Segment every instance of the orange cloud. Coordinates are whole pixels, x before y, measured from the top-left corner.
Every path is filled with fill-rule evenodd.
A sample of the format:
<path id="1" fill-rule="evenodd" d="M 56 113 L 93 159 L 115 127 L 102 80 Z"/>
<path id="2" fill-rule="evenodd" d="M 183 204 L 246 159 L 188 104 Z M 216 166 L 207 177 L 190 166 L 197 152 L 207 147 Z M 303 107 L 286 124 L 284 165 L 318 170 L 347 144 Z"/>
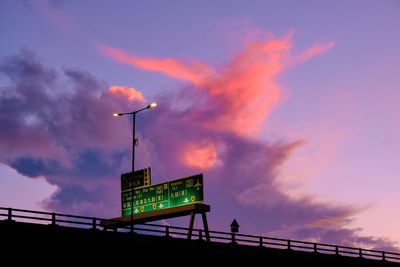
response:
<path id="1" fill-rule="evenodd" d="M 197 85 L 204 80 L 204 76 L 210 71 L 208 67 L 200 62 L 194 61 L 188 64 L 183 63 L 171 58 L 161 59 L 141 58 L 130 55 L 126 53 L 121 50 L 105 46 L 100 46 L 100 51 L 104 54 L 119 62 L 135 66 L 145 70 L 156 71 L 160 72 L 172 77 L 177 78 L 184 79 L 189 81 Z"/>
<path id="2" fill-rule="evenodd" d="M 123 97 L 131 101 L 146 102 L 141 92 L 138 91 L 133 88 L 132 88 L 125 86 L 119 86 L 115 85 L 108 88 L 108 91 L 114 95 Z"/>
<path id="3" fill-rule="evenodd" d="M 240 135 L 247 135 L 258 130 L 262 123 L 281 99 L 281 88 L 276 82 L 276 77 L 285 67 L 285 58 L 288 57 L 288 52 L 291 47 L 290 39 L 287 37 L 281 40 L 270 40 L 248 44 L 244 51 L 235 57 L 230 64 L 209 83 L 205 88 L 213 98 L 225 111 L 207 123 L 211 126 L 234 132 Z"/>
<path id="4" fill-rule="evenodd" d="M 100 46 L 100 51 L 104 54 L 119 62 L 131 65 L 142 69 L 160 72 L 171 77 L 187 80 L 193 84 L 199 90 L 206 92 L 210 98 L 210 103 L 214 104 L 213 116 L 203 118 L 204 124 L 209 127 L 235 133 L 242 136 L 246 136 L 258 133 L 262 125 L 274 108 L 285 101 L 288 97 L 283 97 L 282 89 L 277 81 L 280 74 L 295 62 L 304 62 L 313 56 L 324 53 L 334 46 L 334 42 L 324 45 L 318 44 L 298 55 L 291 55 L 293 30 L 288 35 L 281 39 L 272 37 L 263 41 L 248 42 L 243 51 L 237 54 L 229 64 L 218 70 L 197 61 L 183 62 L 170 58 L 162 59 L 142 58 L 130 55 L 121 50 L 105 46 Z"/>
<path id="5" fill-rule="evenodd" d="M 189 142 L 182 150 L 181 153 L 181 158 L 183 163 L 188 167 L 204 170 L 210 169 L 216 161 L 216 157 L 217 155 L 215 145 L 209 142 L 205 142 L 198 144 Z"/>

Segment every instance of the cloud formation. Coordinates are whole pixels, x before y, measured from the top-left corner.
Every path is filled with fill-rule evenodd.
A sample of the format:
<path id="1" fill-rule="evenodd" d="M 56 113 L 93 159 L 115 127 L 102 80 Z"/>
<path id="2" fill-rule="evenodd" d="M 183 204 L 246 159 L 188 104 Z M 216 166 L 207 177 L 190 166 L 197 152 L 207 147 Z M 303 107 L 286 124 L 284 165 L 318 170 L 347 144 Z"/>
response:
<path id="1" fill-rule="evenodd" d="M 197 104 L 185 99 L 192 104 L 186 111 L 168 115 L 164 112 L 160 118 L 154 117 L 158 126 L 162 121 L 169 121 L 162 132 L 166 143 L 151 131 L 146 131 L 145 136 L 152 140 L 157 140 L 156 150 L 169 147 L 166 151 L 158 151 L 160 162 L 169 162 L 177 172 L 186 172 L 184 168 L 205 170 L 208 178 L 216 189 L 222 190 L 223 197 L 212 195 L 213 200 L 219 203 L 216 209 L 220 217 L 244 214 L 252 218 L 246 220 L 247 229 L 256 229 L 267 232 L 279 231 L 282 235 L 289 234 L 291 238 L 316 239 L 327 242 L 326 236 L 347 232 L 350 239 L 334 239 L 337 244 L 358 245 L 359 240 L 364 240 L 367 247 L 393 247 L 395 244 L 383 239 L 362 238 L 357 229 L 346 229 L 353 217 L 366 207 L 344 206 L 319 201 L 315 196 L 291 196 L 289 190 L 283 190 L 282 182 L 278 180 L 281 169 L 294 150 L 305 144 L 304 140 L 284 141 L 277 143 L 268 143 L 257 141 L 255 137 L 273 109 L 286 100 L 279 84 L 279 79 L 286 69 L 306 61 L 315 56 L 324 54 L 334 46 L 334 42 L 323 44 L 315 44 L 310 48 L 298 54 L 291 54 L 293 31 L 286 36 L 280 39 L 271 37 L 265 40 L 249 42 L 228 64 L 219 68 L 194 60 L 162 59 L 138 57 L 116 48 L 100 46 L 100 52 L 120 63 L 127 64 L 146 71 L 155 71 L 174 78 L 185 80 L 191 85 L 181 89 L 181 91 L 191 90 L 189 97 L 198 99 Z M 176 140 L 173 144 L 181 149 L 182 157 L 162 158 L 172 148 L 168 140 Z M 177 168 L 176 163 L 179 159 L 183 165 Z"/>
<path id="2" fill-rule="evenodd" d="M 145 103 L 146 101 L 143 96 L 142 93 L 136 90 L 134 89 L 136 88 L 132 88 L 125 86 L 121 86 L 115 85 L 108 88 L 108 91 L 114 95 L 123 97 L 124 98 L 130 101 L 134 101 L 141 102 Z"/>
<path id="3" fill-rule="evenodd" d="M 112 113 L 127 105 L 126 100 L 122 101 L 107 91 L 105 84 L 95 78 L 87 72 L 75 69 L 65 69 L 60 73 L 53 69 L 45 67 L 37 57 L 31 52 L 24 50 L 19 54 L 6 58 L 0 62 L 0 73 L 8 80 L 10 85 L 0 88 L 0 123 L 1 127 L 0 136 L 0 161 L 14 168 L 23 174 L 32 177 L 44 176 L 49 183 L 58 186 L 59 192 L 54 196 L 61 207 L 67 207 L 68 199 L 72 200 L 75 196 L 66 196 L 73 192 L 78 192 L 77 188 L 88 191 L 83 195 L 90 196 L 88 192 L 104 185 L 101 180 L 117 175 L 120 164 L 117 159 L 126 153 L 124 140 L 129 138 L 130 127 L 121 120 L 117 121 L 113 120 Z M 69 90 L 64 89 L 63 80 L 68 80 Z M 115 132 L 115 126 L 121 130 Z"/>
<path id="4" fill-rule="evenodd" d="M 196 143 L 188 142 L 181 152 L 183 162 L 187 167 L 195 169 L 204 170 L 209 170 L 213 166 L 216 161 L 216 150 L 215 146 L 211 143 Z"/>
<path id="5" fill-rule="evenodd" d="M 324 44 L 317 44 L 298 55 L 292 55 L 290 51 L 293 45 L 291 40 L 293 32 L 289 32 L 287 36 L 280 38 L 271 38 L 262 41 L 248 42 L 245 48 L 223 67 L 218 69 L 195 60 L 190 62 L 167 58 L 163 59 L 145 58 L 131 55 L 119 49 L 102 45 L 98 48 L 103 54 L 118 62 L 134 66 L 140 69 L 159 72 L 172 77 L 189 81 L 198 90 L 206 92 L 208 98 L 206 111 L 194 115 L 198 120 L 202 120 L 205 126 L 233 132 L 245 136 L 259 132 L 261 126 L 275 107 L 286 100 L 282 94 L 282 89 L 278 83 L 278 75 L 295 63 L 305 61 L 316 55 L 324 53 L 333 47 L 334 43 Z"/>
<path id="6" fill-rule="evenodd" d="M 195 61 L 186 63 L 174 59 L 168 58 L 162 59 L 146 58 L 142 58 L 130 55 L 128 55 L 121 50 L 102 45 L 98 47 L 102 53 L 110 57 L 119 62 L 126 64 L 133 65 L 145 70 L 156 71 L 160 72 L 172 77 L 177 78 L 184 79 L 189 81 L 195 84 L 199 84 L 203 80 L 202 76 L 206 76 L 209 71 L 208 67 L 205 65 Z"/>
<path id="7" fill-rule="evenodd" d="M 197 61 L 185 62 L 173 59 L 149 59 L 132 56 L 118 49 L 102 47 L 100 51 L 121 63 L 131 64 L 144 70 L 150 70 L 188 81 L 188 85 L 177 89 L 175 93 L 159 96 L 157 109 L 141 113 L 137 121 L 137 135 L 139 139 L 136 162 L 137 168 L 152 166 L 153 181 L 183 177 L 199 172 L 205 172 L 205 201 L 213 206 L 210 216 L 210 227 L 223 230 L 236 216 L 243 232 L 257 234 L 275 234 L 281 237 L 318 240 L 340 244 L 363 242 L 364 246 L 394 245 L 381 239 L 362 238 L 357 230 L 345 228 L 347 224 L 360 208 L 320 202 L 312 196 L 301 198 L 291 198 L 286 191 L 282 191 L 278 180 L 282 167 L 294 151 L 305 144 L 304 140 L 282 140 L 278 142 L 265 142 L 254 137 L 272 110 L 284 99 L 278 81 L 278 76 L 291 65 L 295 57 L 290 54 L 292 43 L 290 34 L 283 38 L 250 43 L 224 67 L 217 69 Z M 44 203 L 48 209 L 105 217 L 120 214 L 119 174 L 129 170 L 131 141 L 129 120 L 121 118 L 115 119 L 110 115 L 114 112 L 132 111 L 142 106 L 138 91 L 122 87 L 111 87 L 84 71 L 75 69 L 66 69 L 59 71 L 47 67 L 32 53 L 25 51 L 0 61 L 0 73 L 10 81 L 10 86 L 0 88 L 0 123 L 3 129 L 0 133 L 0 161 L 31 177 L 44 176 L 49 183 L 58 185 L 58 191 Z M 177 98 L 186 103 L 185 107 L 176 110 L 174 102 Z M 347 233 L 347 239 L 333 239 L 334 233 Z M 62 89 L 61 80 L 68 80 L 69 90 Z"/>

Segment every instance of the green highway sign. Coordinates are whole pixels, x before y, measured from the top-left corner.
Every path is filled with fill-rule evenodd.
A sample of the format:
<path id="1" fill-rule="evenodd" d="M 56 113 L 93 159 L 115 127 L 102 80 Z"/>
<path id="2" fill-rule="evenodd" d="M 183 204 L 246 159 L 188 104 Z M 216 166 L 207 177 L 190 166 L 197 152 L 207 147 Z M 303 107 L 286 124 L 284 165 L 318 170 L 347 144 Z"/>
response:
<path id="1" fill-rule="evenodd" d="M 132 172 L 121 174 L 121 191 L 128 190 L 126 189 L 130 189 L 133 187 L 139 187 L 146 186 L 151 184 L 151 168 L 149 167 L 147 168 L 135 171 L 134 173 Z"/>
<path id="2" fill-rule="evenodd" d="M 141 213 L 151 211 L 172 207 L 188 204 L 200 202 L 204 201 L 203 178 L 203 174 L 200 174 L 183 178 L 143 187 L 134 188 L 133 199 L 133 214 Z M 121 192 L 122 206 L 122 216 L 126 216 L 131 215 L 131 189 L 127 189 Z"/>

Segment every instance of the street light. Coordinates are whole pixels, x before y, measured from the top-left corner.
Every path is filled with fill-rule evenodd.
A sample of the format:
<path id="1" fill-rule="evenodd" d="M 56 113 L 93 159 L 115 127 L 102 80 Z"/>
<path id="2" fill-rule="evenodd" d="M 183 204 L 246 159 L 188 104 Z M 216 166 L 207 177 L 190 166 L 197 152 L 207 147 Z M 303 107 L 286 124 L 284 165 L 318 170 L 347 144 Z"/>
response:
<path id="1" fill-rule="evenodd" d="M 135 146 L 136 142 L 135 133 L 135 126 L 136 114 L 142 111 L 147 109 L 154 108 L 158 105 L 156 102 L 153 102 L 146 107 L 132 112 L 124 113 L 113 113 L 113 116 L 116 117 L 127 115 L 133 115 L 133 135 L 132 154 L 132 175 L 134 172 L 134 168 L 135 168 L 134 164 L 135 158 Z M 132 180 L 131 197 L 131 221 L 133 221 L 133 196 L 134 184 Z M 132 223 L 131 230 L 132 232 L 133 230 L 133 225 Z"/>
<path id="2" fill-rule="evenodd" d="M 135 134 L 135 126 L 136 114 L 142 111 L 147 109 L 154 108 L 158 105 L 156 102 L 153 102 L 146 107 L 138 110 L 136 111 L 125 113 L 113 113 L 113 116 L 116 117 L 127 115 L 133 115 L 133 137 L 132 156 L 132 172 L 134 172 L 134 165 L 135 153 L 135 149 L 134 149 L 136 141 Z"/>
<path id="3" fill-rule="evenodd" d="M 146 109 L 153 108 L 157 106 L 158 104 L 155 102 L 152 103 L 146 107 L 136 111 L 127 113 L 113 113 L 113 116 L 116 117 L 125 115 L 134 114 L 135 114 Z"/>

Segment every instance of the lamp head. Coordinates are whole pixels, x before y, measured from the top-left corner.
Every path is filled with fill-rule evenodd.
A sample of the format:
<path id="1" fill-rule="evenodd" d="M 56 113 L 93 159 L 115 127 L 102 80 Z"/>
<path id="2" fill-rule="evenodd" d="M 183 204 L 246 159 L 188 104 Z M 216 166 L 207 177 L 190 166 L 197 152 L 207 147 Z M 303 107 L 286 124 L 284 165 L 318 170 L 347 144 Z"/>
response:
<path id="1" fill-rule="evenodd" d="M 113 113 L 113 116 L 116 117 L 117 117 L 121 115 L 118 113 Z"/>
<path id="2" fill-rule="evenodd" d="M 158 104 L 156 102 L 152 102 L 147 108 L 155 108 Z"/>
<path id="3" fill-rule="evenodd" d="M 236 233 L 239 232 L 239 225 L 237 221 L 235 220 L 237 219 L 234 219 L 231 224 L 230 227 L 231 227 L 231 231 L 232 233 Z"/>

